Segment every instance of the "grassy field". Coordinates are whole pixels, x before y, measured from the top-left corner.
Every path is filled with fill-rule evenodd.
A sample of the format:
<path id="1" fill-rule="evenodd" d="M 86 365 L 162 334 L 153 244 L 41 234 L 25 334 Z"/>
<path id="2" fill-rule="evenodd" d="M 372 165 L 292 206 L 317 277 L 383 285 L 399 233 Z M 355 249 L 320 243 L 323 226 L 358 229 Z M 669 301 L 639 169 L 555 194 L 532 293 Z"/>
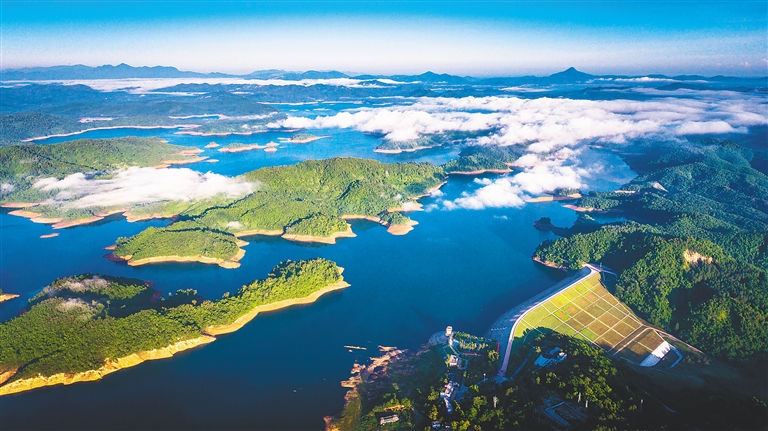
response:
<path id="1" fill-rule="evenodd" d="M 608 292 L 601 282 L 600 274 L 594 274 L 543 302 L 526 314 L 515 328 L 513 348 L 521 345 L 528 336 L 551 331 L 555 331 L 591 342 L 603 348 L 611 354 L 638 363 L 647 357 L 663 341 L 659 334 L 635 315 L 629 308 Z"/>

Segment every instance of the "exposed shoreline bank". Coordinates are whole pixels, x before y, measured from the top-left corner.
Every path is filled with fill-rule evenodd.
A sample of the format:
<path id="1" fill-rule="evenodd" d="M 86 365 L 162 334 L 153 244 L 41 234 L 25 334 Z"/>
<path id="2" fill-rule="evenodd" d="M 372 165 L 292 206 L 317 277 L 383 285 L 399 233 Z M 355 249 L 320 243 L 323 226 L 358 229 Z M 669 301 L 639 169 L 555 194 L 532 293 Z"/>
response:
<path id="1" fill-rule="evenodd" d="M 133 260 L 131 255 L 125 256 L 117 256 L 113 253 L 106 255 L 107 259 L 114 262 L 124 262 L 131 266 L 139 266 L 152 263 L 175 262 L 195 262 L 209 264 L 216 264 L 223 268 L 230 269 L 238 268 L 241 265 L 239 261 L 245 256 L 245 250 L 241 248 L 236 255 L 229 259 L 215 258 L 197 255 L 198 256 L 180 256 L 176 255 L 166 256 L 157 256 Z"/>
<path id="2" fill-rule="evenodd" d="M 98 369 L 75 373 L 60 373 L 49 376 L 39 376 L 22 379 L 3 385 L 18 372 L 18 368 L 10 370 L 0 374 L 0 396 L 22 392 L 42 387 L 62 384 L 68 385 L 73 383 L 98 380 L 109 374 L 122 369 L 135 366 L 145 361 L 169 358 L 177 353 L 216 341 L 216 336 L 237 331 L 262 312 L 274 311 L 296 305 L 313 303 L 326 293 L 346 288 L 351 285 L 342 279 L 314 292 L 306 297 L 288 299 L 258 306 L 229 324 L 208 327 L 202 330 L 202 335 L 196 338 L 181 341 L 162 348 L 134 353 L 124 357 L 112 360 L 107 360 L 103 366 Z M 339 267 L 339 275 L 343 272 L 344 268 Z"/>

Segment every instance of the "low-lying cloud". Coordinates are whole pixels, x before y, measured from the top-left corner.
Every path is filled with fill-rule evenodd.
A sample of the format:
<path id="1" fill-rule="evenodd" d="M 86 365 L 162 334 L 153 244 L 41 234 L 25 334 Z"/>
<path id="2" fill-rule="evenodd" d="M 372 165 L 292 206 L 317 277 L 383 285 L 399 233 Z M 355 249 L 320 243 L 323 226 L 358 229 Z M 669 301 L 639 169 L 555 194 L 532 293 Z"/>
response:
<path id="1" fill-rule="evenodd" d="M 144 204 L 165 201 L 191 201 L 209 198 L 219 195 L 223 195 L 229 198 L 239 198 L 253 192 L 254 184 L 210 172 L 204 174 L 187 168 L 173 169 L 161 169 L 132 167 L 118 172 L 110 179 L 89 179 L 82 173 L 71 174 L 63 179 L 47 178 L 38 180 L 33 187 L 46 191 L 59 191 L 50 203 L 60 203 L 77 208 L 106 207 L 128 207 L 138 204 Z"/>
<path id="2" fill-rule="evenodd" d="M 415 139 L 423 135 L 454 131 L 489 131 L 489 135 L 477 138 L 477 143 L 491 145 L 526 145 L 531 152 L 545 153 L 564 147 L 574 146 L 585 142 L 624 143 L 632 139 L 657 135 L 668 137 L 704 133 L 746 133 L 751 126 L 768 124 L 768 109 L 763 98 L 742 93 L 705 91 L 699 92 L 682 91 L 679 97 L 666 97 L 649 100 L 589 100 L 558 98 L 546 98 L 526 99 L 511 97 L 422 98 L 409 105 L 359 109 L 316 118 L 292 117 L 271 124 L 272 127 L 307 128 L 354 128 L 362 132 L 383 134 L 385 140 L 396 141 Z"/>
<path id="3" fill-rule="evenodd" d="M 452 201 L 445 200 L 441 202 L 443 209 L 456 209 L 461 208 L 478 210 L 488 208 L 520 207 L 524 205 L 528 197 L 537 195 L 560 188 L 569 188 L 578 189 L 584 186 L 581 179 L 590 175 L 589 171 L 575 166 L 564 166 L 562 160 L 541 160 L 534 166 L 528 167 L 524 171 L 513 176 L 504 177 L 493 180 L 487 178 L 475 179 L 476 183 L 483 186 L 471 193 L 464 192 L 462 196 Z"/>

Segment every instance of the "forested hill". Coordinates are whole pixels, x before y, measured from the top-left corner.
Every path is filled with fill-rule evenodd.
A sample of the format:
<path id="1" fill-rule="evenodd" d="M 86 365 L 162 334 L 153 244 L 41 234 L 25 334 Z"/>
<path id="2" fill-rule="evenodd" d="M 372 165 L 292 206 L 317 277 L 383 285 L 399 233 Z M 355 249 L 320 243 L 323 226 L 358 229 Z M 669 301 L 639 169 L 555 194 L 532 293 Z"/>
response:
<path id="1" fill-rule="evenodd" d="M 190 149 L 187 147 L 171 145 L 158 138 L 125 137 L 110 139 L 83 139 L 48 145 L 17 145 L 0 148 L 0 182 L 4 185 L 0 193 L 0 203 L 19 202 L 40 202 L 53 196 L 57 191 L 47 191 L 32 186 L 40 178 L 54 178 L 61 179 L 68 175 L 78 173 L 87 173 L 91 175 L 106 175 L 116 170 L 132 167 L 149 167 L 161 165 L 166 161 L 181 161 L 188 157 L 180 152 Z"/>
<path id="2" fill-rule="evenodd" d="M 727 141 L 711 145 L 704 145 L 663 155 L 648 164 L 659 166 L 623 186 L 619 192 L 593 193 L 579 201 L 578 206 L 588 210 L 617 211 L 635 221 L 608 224 L 593 232 L 575 234 L 566 238 L 542 243 L 533 255 L 541 260 L 575 269 L 587 262 L 600 262 L 620 272 L 615 294 L 648 321 L 682 337 L 688 342 L 711 354 L 730 360 L 765 360 L 768 349 L 768 255 L 768 180 L 761 166 L 764 155 Z"/>
<path id="3" fill-rule="evenodd" d="M 39 376 L 52 376 L 59 373 L 76 373 L 99 369 L 109 360 L 114 360 L 139 352 L 162 348 L 183 341 L 199 337 L 212 327 L 231 324 L 260 306 L 293 299 L 308 297 L 343 280 L 340 269 L 334 262 L 319 258 L 305 261 L 286 261 L 273 268 L 267 278 L 253 281 L 233 294 L 225 293 L 221 299 L 214 301 L 203 300 L 194 290 L 181 289 L 171 295 L 161 296 L 141 280 L 87 274 L 56 280 L 30 300 L 29 311 L 0 325 L 0 374 L 10 373 L 10 379 L 5 384 L 10 384 L 17 380 Z M 0 394 L 4 393 L 4 385 L 0 385 Z"/>
<path id="4" fill-rule="evenodd" d="M 443 168 L 426 163 L 402 163 L 386 164 L 373 160 L 342 158 L 311 160 L 288 166 L 266 167 L 244 174 L 242 178 L 257 185 L 254 193 L 225 205 L 219 204 L 180 213 L 181 222 L 165 228 L 152 228 L 130 238 L 119 238 L 115 256 L 133 256 L 138 252 L 143 257 L 162 257 L 173 251 L 183 251 L 184 255 L 229 258 L 236 252 L 235 235 L 264 233 L 275 235 L 285 234 L 326 238 L 347 231 L 350 227 L 340 216 L 372 217 L 388 224 L 407 224 L 411 221 L 404 216 L 389 214 L 402 206 L 415 203 L 413 197 L 421 195 L 445 180 Z M 167 211 L 167 203 L 152 207 L 151 211 L 162 213 Z"/>

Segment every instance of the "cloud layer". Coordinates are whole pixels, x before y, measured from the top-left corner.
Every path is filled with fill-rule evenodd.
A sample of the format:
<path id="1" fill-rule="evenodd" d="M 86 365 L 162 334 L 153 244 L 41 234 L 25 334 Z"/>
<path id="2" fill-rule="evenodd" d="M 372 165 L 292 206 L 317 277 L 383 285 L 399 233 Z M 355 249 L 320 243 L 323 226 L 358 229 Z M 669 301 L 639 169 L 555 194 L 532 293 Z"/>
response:
<path id="1" fill-rule="evenodd" d="M 589 171 L 573 166 L 564 166 L 562 160 L 542 160 L 537 165 L 528 168 L 516 175 L 493 180 L 486 178 L 474 180 L 483 186 L 472 193 L 465 192 L 461 197 L 451 201 L 442 201 L 442 206 L 446 209 L 455 209 L 460 208 L 477 210 L 487 208 L 520 207 L 524 205 L 526 197 L 561 188 L 573 188 L 577 189 L 583 187 L 582 178 L 590 175 Z"/>
<path id="2" fill-rule="evenodd" d="M 454 131 L 488 131 L 473 142 L 482 145 L 523 145 L 528 152 L 515 163 L 524 171 L 516 175 L 495 180 L 477 180 L 483 187 L 452 201 L 442 201 L 442 207 L 448 209 L 462 208 L 479 209 L 490 207 L 515 207 L 524 205 L 526 197 L 561 188 L 584 188 L 582 180 L 590 171 L 579 167 L 579 148 L 585 144 L 620 145 L 637 138 L 676 139 L 684 135 L 707 134 L 747 133 L 750 126 L 768 125 L 768 106 L 765 99 L 756 95 L 726 91 L 703 91 L 681 90 L 671 92 L 645 89 L 631 89 L 636 98 L 638 90 L 647 100 L 590 100 L 546 97 L 531 99 L 512 97 L 421 98 L 409 105 L 357 109 L 314 118 L 292 117 L 270 124 L 271 127 L 308 128 L 353 128 L 363 132 L 382 134 L 385 140 L 400 141 L 415 139 L 423 135 Z"/>
<path id="3" fill-rule="evenodd" d="M 749 126 L 768 124 L 768 109 L 763 98 L 732 92 L 701 92 L 695 97 L 667 97 L 651 100 L 586 100 L 559 98 L 524 99 L 515 97 L 422 98 L 412 105 L 381 108 L 366 108 L 313 118 L 293 117 L 272 124 L 273 127 L 306 128 L 354 128 L 363 132 L 383 134 L 386 140 L 395 141 L 414 139 L 422 135 L 453 131 L 494 131 L 490 135 L 479 139 L 479 144 L 514 145 L 527 145 L 530 151 L 543 153 L 562 147 L 573 146 L 587 141 L 605 143 L 623 143 L 631 139 L 655 134 L 669 136 L 704 133 L 746 133 Z"/>
<path id="4" fill-rule="evenodd" d="M 33 187 L 46 191 L 58 191 L 52 203 L 63 203 L 78 208 L 103 207 L 129 207 L 133 205 L 165 201 L 189 201 L 209 198 L 219 195 L 224 195 L 230 198 L 240 198 L 254 191 L 253 184 L 210 172 L 204 174 L 187 168 L 175 169 L 161 169 L 133 167 L 116 173 L 112 179 L 89 179 L 82 173 L 71 174 L 63 179 L 49 178 L 38 180 Z"/>

